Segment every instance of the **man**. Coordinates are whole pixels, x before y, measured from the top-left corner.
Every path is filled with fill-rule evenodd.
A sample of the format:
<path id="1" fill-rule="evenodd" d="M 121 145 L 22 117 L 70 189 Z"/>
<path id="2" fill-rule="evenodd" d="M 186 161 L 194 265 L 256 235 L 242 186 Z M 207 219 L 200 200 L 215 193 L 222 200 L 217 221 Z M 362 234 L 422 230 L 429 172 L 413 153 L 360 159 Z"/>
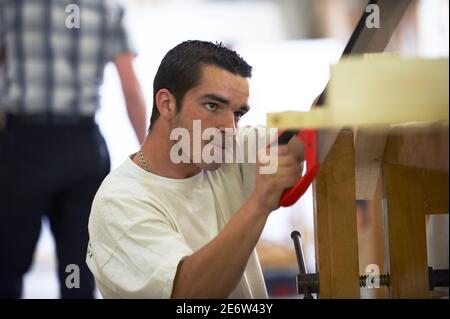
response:
<path id="1" fill-rule="evenodd" d="M 225 141 L 231 137 L 241 141 L 240 130 L 236 130 L 240 118 L 248 111 L 249 83 L 251 68 L 237 53 L 217 44 L 199 41 L 186 41 L 171 49 L 161 62 L 154 81 L 154 102 L 149 134 L 141 149 L 107 177 L 97 193 L 93 203 L 89 224 L 90 243 L 88 248 L 87 263 L 95 277 L 104 298 L 266 298 L 267 294 L 259 262 L 254 249 L 270 213 L 277 208 L 282 192 L 295 184 L 301 174 L 302 148 L 300 142 L 278 147 L 278 169 L 272 174 L 261 174 L 261 163 L 223 163 L 205 161 L 204 155 L 207 148 L 213 152 L 232 151 Z M 189 133 L 188 147 L 176 147 L 182 141 L 173 138 L 181 128 Z M 192 140 L 206 132 L 210 127 L 219 131 L 219 139 Z M 195 143 L 199 143 L 197 150 L 202 156 L 201 161 L 195 161 L 196 151 Z M 202 125 L 200 135 L 196 121 Z M 174 160 L 181 154 L 183 161 Z M 225 159 L 222 154 L 215 159 Z"/>
<path id="2" fill-rule="evenodd" d="M 105 64 L 113 60 L 121 80 L 129 117 L 140 143 L 144 141 L 146 133 L 146 113 L 144 101 L 132 65 L 134 51 L 129 42 L 123 23 L 124 9 L 113 1 L 101 0 L 55 1 L 39 0 L 0 0 L 0 57 L 4 66 L 0 91 L 0 298 L 20 298 L 22 294 L 22 278 L 31 265 L 34 251 L 40 233 L 41 217 L 47 214 L 55 240 L 61 298 L 92 298 L 94 293 L 94 280 L 85 263 L 85 255 L 88 239 L 87 226 L 92 200 L 101 182 L 109 171 L 109 157 L 105 143 L 95 122 L 95 113 L 99 106 L 99 92 Z"/>

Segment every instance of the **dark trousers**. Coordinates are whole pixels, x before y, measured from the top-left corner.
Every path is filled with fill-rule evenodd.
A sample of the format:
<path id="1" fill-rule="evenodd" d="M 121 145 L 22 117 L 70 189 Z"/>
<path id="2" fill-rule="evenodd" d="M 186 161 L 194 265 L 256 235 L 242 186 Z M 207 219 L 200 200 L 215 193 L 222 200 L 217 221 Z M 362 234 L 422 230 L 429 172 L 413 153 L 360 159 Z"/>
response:
<path id="1" fill-rule="evenodd" d="M 60 285 L 61 298 L 93 298 L 94 288 L 94 280 L 85 262 L 88 239 L 87 225 L 93 197 L 110 168 L 110 161 L 105 142 L 93 120 L 76 123 L 49 123 L 43 124 L 29 123 L 13 118 L 0 133 L 0 298 L 20 298 L 22 294 L 22 278 L 32 264 L 33 255 L 40 232 L 42 217 L 47 215 L 56 244 L 56 253 L 58 261 L 58 277 Z M 79 288 L 74 287 L 76 272 L 73 265 L 79 269 Z"/>

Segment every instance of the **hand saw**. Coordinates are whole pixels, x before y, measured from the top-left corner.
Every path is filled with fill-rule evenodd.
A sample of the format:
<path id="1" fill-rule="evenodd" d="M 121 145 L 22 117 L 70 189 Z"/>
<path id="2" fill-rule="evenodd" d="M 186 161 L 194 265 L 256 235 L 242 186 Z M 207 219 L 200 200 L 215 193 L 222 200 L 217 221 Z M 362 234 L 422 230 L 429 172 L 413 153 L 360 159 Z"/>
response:
<path id="1" fill-rule="evenodd" d="M 366 27 L 366 21 L 372 13 L 365 10 L 350 38 L 343 52 L 342 57 L 352 54 L 372 53 L 383 52 L 387 45 L 394 31 L 399 23 L 411 0 L 370 0 L 366 8 L 370 5 L 378 5 L 380 16 L 380 21 L 379 28 L 370 28 Z M 340 130 L 323 129 L 319 130 L 311 129 L 291 129 L 280 132 L 278 139 L 278 144 L 287 144 L 291 138 L 295 136 L 303 142 L 305 154 L 306 168 L 306 172 L 292 188 L 285 190 L 280 199 L 280 206 L 285 207 L 293 205 L 306 191 L 313 181 L 320 169 L 320 164 L 324 161 L 335 141 Z M 324 104 L 327 89 L 326 87 L 313 107 L 319 107 Z"/>

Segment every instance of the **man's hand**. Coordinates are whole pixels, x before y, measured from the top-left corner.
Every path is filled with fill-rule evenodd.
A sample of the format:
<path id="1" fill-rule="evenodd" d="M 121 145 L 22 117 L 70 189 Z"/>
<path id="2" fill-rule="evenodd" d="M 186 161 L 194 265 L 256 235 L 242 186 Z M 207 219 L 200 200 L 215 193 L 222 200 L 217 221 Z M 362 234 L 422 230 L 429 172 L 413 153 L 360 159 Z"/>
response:
<path id="1" fill-rule="evenodd" d="M 260 169 L 262 165 L 258 159 L 254 194 L 260 205 L 268 211 L 269 213 L 279 207 L 279 203 L 282 193 L 287 189 L 295 185 L 301 176 L 303 169 L 303 162 L 304 158 L 303 153 L 303 144 L 296 138 L 292 138 L 288 145 L 270 146 L 276 148 L 273 156 L 278 156 L 278 167 L 273 174 L 262 174 Z M 270 163 L 274 160 L 272 157 Z M 268 150 L 263 150 L 268 152 Z"/>

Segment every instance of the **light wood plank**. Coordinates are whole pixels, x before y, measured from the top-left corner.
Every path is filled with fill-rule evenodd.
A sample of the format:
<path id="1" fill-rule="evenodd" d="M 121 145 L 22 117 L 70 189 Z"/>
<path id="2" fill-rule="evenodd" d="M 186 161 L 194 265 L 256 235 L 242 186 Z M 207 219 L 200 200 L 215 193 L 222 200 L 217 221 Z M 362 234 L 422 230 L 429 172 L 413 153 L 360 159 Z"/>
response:
<path id="1" fill-rule="evenodd" d="M 267 117 L 268 121 L 268 126 L 280 128 L 327 128 L 398 124 L 410 122 L 424 122 L 449 121 L 449 97 L 448 88 L 449 82 L 448 59 L 434 59 L 406 58 L 390 55 L 368 56 L 354 56 L 345 58 L 332 67 L 326 103 L 322 108 L 314 108 L 309 112 L 293 112 L 269 113 Z"/>
<path id="2" fill-rule="evenodd" d="M 422 173 L 420 169 L 385 163 L 383 167 L 384 183 L 384 195 L 387 205 L 386 217 L 387 221 L 387 233 L 389 264 L 389 270 L 391 278 L 390 295 L 394 298 L 429 298 L 428 283 L 426 232 L 424 209 L 424 194 Z"/>
<path id="3" fill-rule="evenodd" d="M 448 173 L 441 172 L 437 171 L 431 171 L 425 170 L 422 177 L 424 185 L 424 195 L 425 199 L 424 206 L 424 214 L 449 214 L 449 177 Z"/>
<path id="4" fill-rule="evenodd" d="M 356 188 L 356 200 L 373 200 L 378 183 L 380 179 L 382 161 L 389 130 L 388 127 L 384 129 L 375 130 L 360 128 L 355 131 L 355 166 Z"/>
<path id="5" fill-rule="evenodd" d="M 386 149 L 384 157 L 384 161 L 393 164 L 398 164 L 407 166 L 432 170 L 440 170 L 446 172 L 449 170 L 449 136 L 448 125 L 438 126 L 424 126 L 416 125 L 408 127 L 398 127 L 391 130 L 390 135 L 386 144 Z"/>
<path id="6" fill-rule="evenodd" d="M 360 298 L 357 237 L 355 191 L 353 135 L 351 131 L 343 131 L 338 137 L 321 169 L 314 186 L 315 190 L 314 207 L 316 251 L 316 258 L 320 283 L 320 298 Z"/>

